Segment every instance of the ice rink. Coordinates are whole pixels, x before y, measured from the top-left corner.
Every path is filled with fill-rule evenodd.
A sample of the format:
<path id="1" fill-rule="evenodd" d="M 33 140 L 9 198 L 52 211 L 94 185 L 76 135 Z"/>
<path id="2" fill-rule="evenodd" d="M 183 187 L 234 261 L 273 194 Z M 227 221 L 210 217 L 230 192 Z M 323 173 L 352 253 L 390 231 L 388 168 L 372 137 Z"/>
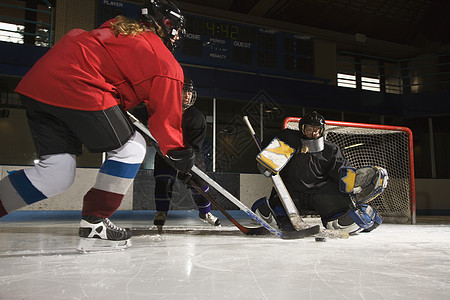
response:
<path id="1" fill-rule="evenodd" d="M 33 299 L 109 299 L 321 299 L 361 299 L 365 300 L 400 299 L 450 299 L 450 222 L 423 221 L 416 225 L 383 224 L 371 233 L 361 234 L 345 239 L 329 239 L 325 242 L 316 242 L 313 237 L 297 240 L 282 240 L 273 235 L 255 237 L 244 235 L 218 212 L 213 212 L 221 217 L 223 226 L 214 228 L 201 222 L 194 211 L 170 211 L 165 232 L 159 236 L 153 224 L 154 211 L 117 212 L 111 219 L 115 224 L 133 228 L 132 248 L 117 252 L 81 254 L 77 252 L 79 212 L 17 212 L 0 219 L 0 300 Z M 244 215 L 233 211 L 234 216 L 244 223 L 249 221 Z"/>

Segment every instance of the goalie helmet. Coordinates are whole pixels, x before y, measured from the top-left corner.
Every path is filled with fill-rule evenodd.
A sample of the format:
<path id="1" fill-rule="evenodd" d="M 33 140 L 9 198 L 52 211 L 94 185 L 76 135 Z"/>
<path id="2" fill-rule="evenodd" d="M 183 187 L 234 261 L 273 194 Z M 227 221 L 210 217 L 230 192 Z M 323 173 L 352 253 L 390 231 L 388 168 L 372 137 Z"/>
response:
<path id="1" fill-rule="evenodd" d="M 310 125 L 316 127 L 320 127 L 319 132 L 319 138 L 323 136 L 325 129 L 325 118 L 320 114 L 315 111 L 311 113 L 307 114 L 300 119 L 299 124 L 299 129 L 300 129 L 303 136 L 302 138 L 305 139 L 311 139 L 313 138 L 308 138 L 306 132 L 305 133 L 306 125 Z"/>
<path id="2" fill-rule="evenodd" d="M 163 34 L 159 34 L 158 29 L 156 32 L 164 42 L 168 49 L 172 51 L 181 46 L 181 41 L 185 33 L 185 18 L 181 13 L 180 9 L 170 0 L 145 0 L 141 9 L 140 22 L 150 24 L 161 28 Z"/>
<path id="3" fill-rule="evenodd" d="M 182 89 L 182 103 L 183 109 L 186 109 L 193 105 L 196 100 L 197 96 L 197 94 L 195 90 L 193 81 L 189 78 L 185 78 L 185 80 Z"/>

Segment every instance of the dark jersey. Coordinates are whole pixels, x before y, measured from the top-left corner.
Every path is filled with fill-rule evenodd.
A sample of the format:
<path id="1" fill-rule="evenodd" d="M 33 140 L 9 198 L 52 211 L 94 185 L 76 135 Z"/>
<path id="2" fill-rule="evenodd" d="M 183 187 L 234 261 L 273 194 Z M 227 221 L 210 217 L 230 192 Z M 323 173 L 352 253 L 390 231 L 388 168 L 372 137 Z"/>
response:
<path id="1" fill-rule="evenodd" d="M 191 106 L 183 112 L 182 123 L 182 127 L 184 142 L 189 145 L 194 149 L 196 153 L 200 152 L 203 143 L 206 135 L 206 120 L 203 114 L 194 106 Z"/>
<path id="2" fill-rule="evenodd" d="M 301 153 L 302 144 L 301 139 L 302 136 L 300 132 L 295 130 L 286 129 L 279 132 L 276 136 L 296 150 L 287 165 L 279 172 L 288 190 L 294 192 L 309 192 L 311 193 L 327 184 L 327 182 L 333 182 L 338 184 L 339 178 L 339 167 L 346 166 L 350 164 L 343 155 L 338 146 L 331 142 L 324 140 L 324 150 L 316 153 Z"/>

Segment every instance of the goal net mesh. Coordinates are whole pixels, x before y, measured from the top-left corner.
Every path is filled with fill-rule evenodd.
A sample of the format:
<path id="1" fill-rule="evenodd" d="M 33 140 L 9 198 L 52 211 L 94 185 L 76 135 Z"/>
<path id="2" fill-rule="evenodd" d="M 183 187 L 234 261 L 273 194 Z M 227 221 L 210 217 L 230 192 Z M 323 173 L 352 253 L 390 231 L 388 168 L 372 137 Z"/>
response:
<path id="1" fill-rule="evenodd" d="M 409 135 L 410 131 L 397 130 L 389 129 L 391 126 L 375 125 L 369 125 L 377 128 L 358 127 L 366 124 L 351 123 L 345 122 L 327 121 L 325 135 L 325 139 L 334 143 L 339 147 L 352 166 L 357 168 L 365 166 L 379 166 L 385 168 L 388 172 L 389 179 L 388 184 L 384 192 L 370 203 L 382 217 L 384 222 L 391 223 L 415 223 L 415 205 L 413 173 L 413 167 L 410 166 L 411 161 L 410 157 L 412 148 L 409 144 L 412 139 Z M 285 128 L 299 130 L 298 125 L 299 118 L 288 118 L 285 122 Z"/>

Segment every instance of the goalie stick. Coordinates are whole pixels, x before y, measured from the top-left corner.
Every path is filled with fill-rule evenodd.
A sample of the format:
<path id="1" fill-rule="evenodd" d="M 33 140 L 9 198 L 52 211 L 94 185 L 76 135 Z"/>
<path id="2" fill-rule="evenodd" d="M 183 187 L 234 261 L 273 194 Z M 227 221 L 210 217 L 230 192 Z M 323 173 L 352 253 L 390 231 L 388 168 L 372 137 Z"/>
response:
<path id="1" fill-rule="evenodd" d="M 278 174 L 272 174 L 270 177 L 277 193 L 285 209 L 292 224 L 296 230 L 300 230 L 304 229 L 307 224 L 303 220 L 300 215 L 287 189 L 284 184 L 283 180 L 282 180 L 280 175 Z M 247 126 L 251 134 L 253 139 L 258 147 L 259 151 L 263 151 L 263 148 L 257 137 L 255 132 L 247 116 L 244 116 L 243 119 Z"/>
<path id="2" fill-rule="evenodd" d="M 318 225 L 316 226 L 310 227 L 300 231 L 281 231 L 276 229 L 263 220 L 240 201 L 208 176 L 194 165 L 191 170 L 219 192 L 221 194 L 243 211 L 262 226 L 254 229 L 251 229 L 242 225 L 227 213 L 224 214 L 227 218 L 245 234 L 258 234 L 264 230 L 283 239 L 298 239 L 313 235 L 318 233 L 320 229 Z M 151 145 L 161 154 L 161 151 L 157 142 L 150 132 L 148 128 L 141 123 L 138 119 L 134 117 L 131 113 L 127 112 L 134 126 L 147 136 Z M 222 208 L 213 199 L 212 203 L 222 212 L 226 211 Z"/>

